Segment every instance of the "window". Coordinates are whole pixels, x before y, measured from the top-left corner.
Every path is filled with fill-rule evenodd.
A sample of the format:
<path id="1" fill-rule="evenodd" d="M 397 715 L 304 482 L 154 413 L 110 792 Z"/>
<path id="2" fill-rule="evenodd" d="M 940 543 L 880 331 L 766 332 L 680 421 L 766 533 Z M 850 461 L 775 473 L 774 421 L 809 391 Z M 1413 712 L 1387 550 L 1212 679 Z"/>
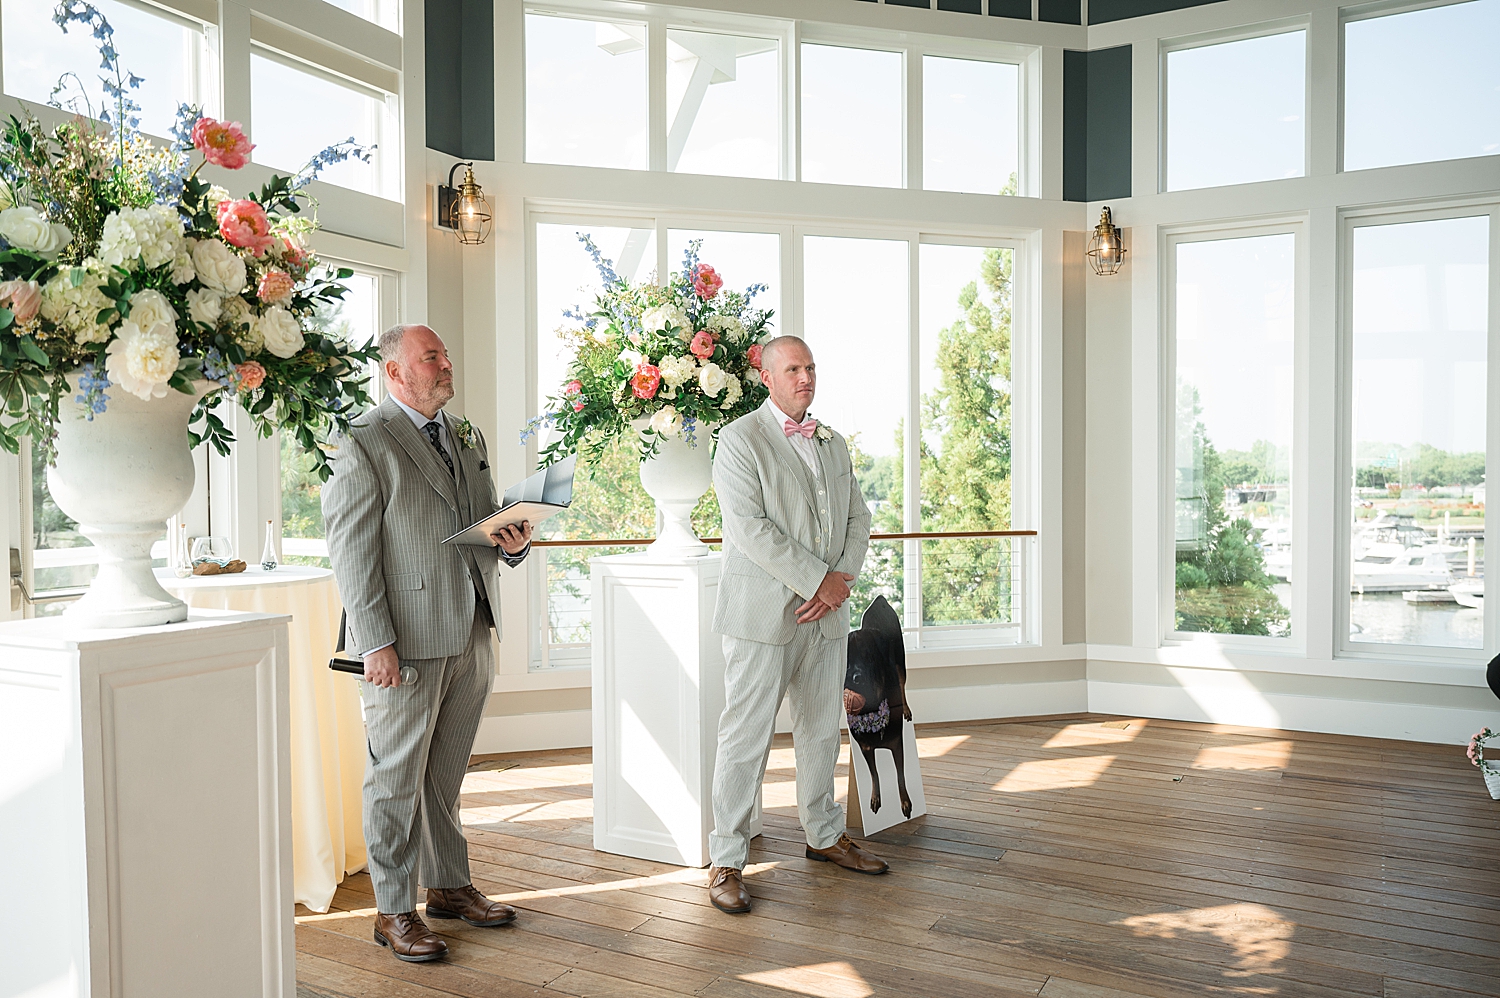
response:
<path id="1" fill-rule="evenodd" d="M 527 13 L 526 18 L 526 158 L 528 162 L 633 169 L 648 168 L 646 26 L 641 24 L 589 20 Z M 714 140 L 706 131 L 699 143 L 708 156 Z"/>
<path id="2" fill-rule="evenodd" d="M 1500 0 L 1473 1 L 1348 22 L 1344 28 L 1344 169 L 1351 170 L 1500 153 L 1500 61 L 1493 48 L 1500 35 Z"/>
<path id="3" fill-rule="evenodd" d="M 1350 642 L 1478 649 L 1484 646 L 1483 604 L 1487 393 L 1487 329 L 1489 322 L 1489 218 L 1479 216 L 1390 224 L 1360 224 L 1352 232 L 1352 448 L 1354 492 L 1351 522 Z"/>
<path id="4" fill-rule="evenodd" d="M 399 0 L 325 0 L 330 4 L 393 31 L 399 31 Z"/>
<path id="5" fill-rule="evenodd" d="M 42 104 L 53 102 L 98 117 L 102 110 L 113 112 L 113 101 L 101 89 L 98 45 L 87 26 L 73 23 L 64 34 L 52 20 L 56 0 L 6 0 L 0 8 L 0 32 L 3 36 L 4 90 L 9 95 Z M 198 102 L 203 29 L 187 19 L 109 0 L 92 0 L 114 29 L 114 40 L 122 68 L 144 79 L 131 96 L 142 107 L 140 128 L 151 135 L 169 136 L 178 104 Z M 66 75 L 63 88 L 54 98 L 53 90 Z"/>
<path id="6" fill-rule="evenodd" d="M 21 453 L 30 455 L 30 494 L 33 591 L 38 593 L 87 587 L 98 569 L 98 553 L 90 541 L 79 532 L 78 524 L 53 503 L 47 483 L 46 466 L 40 447 L 28 447 Z"/>
<path id="7" fill-rule="evenodd" d="M 667 168 L 672 171 L 775 179 L 781 175 L 781 120 L 779 43 L 774 39 L 667 29 L 668 103 Z"/>
<path id="8" fill-rule="evenodd" d="M 803 181 L 901 188 L 904 183 L 904 100 L 903 57 L 901 53 L 803 43 L 801 70 L 801 176 Z"/>
<path id="9" fill-rule="evenodd" d="M 1275 636 L 1290 635 L 1291 584 L 1294 578 L 1291 517 L 1296 235 L 1284 233 L 1175 244 L 1175 297 L 1172 316 L 1176 358 L 1175 473 L 1175 631 Z"/>
<path id="10" fill-rule="evenodd" d="M 373 89 L 323 73 L 261 48 L 251 55 L 252 136 L 256 146 L 252 155 L 255 161 L 283 172 L 296 173 L 315 154 L 330 145 L 352 137 L 356 144 L 375 147 L 369 164 L 353 157 L 323 169 L 319 181 L 394 200 L 400 197 L 399 171 L 400 153 L 395 101 Z M 299 93 L 299 101 L 318 109 L 318 114 L 286 113 L 286 94 Z"/>
<path id="11" fill-rule="evenodd" d="M 1017 193 L 1019 128 L 1019 65 L 927 56 L 923 57 L 923 183 L 924 189 L 989 194 L 1013 194 Z"/>
<path id="12" fill-rule="evenodd" d="M 1305 170 L 1305 29 L 1229 42 L 1168 51 L 1166 58 L 1167 109 L 1165 130 L 1166 190 L 1198 188 L 1304 176 Z"/>
<path id="13" fill-rule="evenodd" d="M 281 551 L 286 563 L 330 567 L 321 504 L 322 481 L 316 472 L 314 459 L 291 436 L 282 434 L 280 440 L 281 496 Z M 343 282 L 350 291 L 340 302 L 320 307 L 313 324 L 319 331 L 344 338 L 352 343 L 369 343 L 377 337 L 381 329 L 381 278 L 376 273 L 358 272 Z M 380 380 L 378 370 L 372 370 L 367 390 L 378 401 Z"/>

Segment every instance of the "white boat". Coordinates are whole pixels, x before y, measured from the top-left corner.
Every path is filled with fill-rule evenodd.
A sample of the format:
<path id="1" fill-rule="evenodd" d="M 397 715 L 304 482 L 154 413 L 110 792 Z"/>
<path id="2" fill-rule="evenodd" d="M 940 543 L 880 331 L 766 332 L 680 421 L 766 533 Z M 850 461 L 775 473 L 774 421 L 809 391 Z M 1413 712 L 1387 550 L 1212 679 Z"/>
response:
<path id="1" fill-rule="evenodd" d="M 1405 548 L 1383 545 L 1372 545 L 1360 556 L 1353 560 L 1351 590 L 1361 594 L 1373 592 L 1403 592 L 1409 590 L 1447 590 L 1454 581 L 1446 553 L 1435 545 Z"/>
<path id="2" fill-rule="evenodd" d="M 1484 602 L 1484 581 L 1483 576 L 1463 578 L 1448 588 L 1449 592 L 1457 603 L 1465 607 L 1477 609 L 1482 609 Z"/>

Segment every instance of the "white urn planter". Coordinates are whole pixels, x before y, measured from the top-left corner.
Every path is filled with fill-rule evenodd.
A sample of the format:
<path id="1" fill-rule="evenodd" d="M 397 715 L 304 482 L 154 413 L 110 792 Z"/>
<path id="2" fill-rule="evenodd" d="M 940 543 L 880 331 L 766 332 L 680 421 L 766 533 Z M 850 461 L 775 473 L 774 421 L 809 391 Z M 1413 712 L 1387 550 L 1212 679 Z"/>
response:
<path id="1" fill-rule="evenodd" d="M 58 508 L 79 523 L 79 530 L 99 551 L 99 569 L 85 596 L 67 608 L 64 615 L 88 627 L 139 627 L 179 622 L 187 619 L 187 606 L 161 588 L 152 572 L 150 548 L 163 533 L 165 520 L 181 510 L 193 492 L 195 473 L 188 437 L 188 418 L 208 383 L 202 383 L 192 395 L 170 389 L 165 397 L 142 400 L 115 385 L 109 389 L 106 411 L 88 419 L 89 408 L 75 401 L 76 387 L 60 401 L 56 465 L 48 470 L 48 487 Z M 77 373 L 69 376 L 70 385 L 76 385 Z"/>
<path id="2" fill-rule="evenodd" d="M 710 429 L 699 424 L 695 443 L 689 443 L 680 433 L 658 439 L 658 453 L 640 464 L 640 477 L 644 490 L 656 502 L 660 523 L 656 539 L 648 548 L 650 557 L 666 559 L 704 556 L 710 549 L 697 536 L 691 524 L 691 513 L 712 483 L 712 465 Z M 648 423 L 643 420 L 635 422 L 636 430 L 644 430 Z"/>

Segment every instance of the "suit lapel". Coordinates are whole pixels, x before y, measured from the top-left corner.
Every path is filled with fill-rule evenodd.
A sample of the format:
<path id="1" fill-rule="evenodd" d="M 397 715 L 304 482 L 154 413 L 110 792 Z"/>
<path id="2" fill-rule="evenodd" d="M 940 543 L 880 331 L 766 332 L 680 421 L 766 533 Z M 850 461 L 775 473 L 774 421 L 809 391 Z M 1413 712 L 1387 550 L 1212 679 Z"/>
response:
<path id="1" fill-rule="evenodd" d="M 812 511 L 815 521 L 817 514 L 816 487 L 811 470 L 793 446 L 786 435 L 782 426 L 778 425 L 768 401 L 759 412 L 761 429 L 770 442 L 773 449 L 801 484 L 804 497 Z"/>
<path id="2" fill-rule="evenodd" d="M 408 455 L 444 500 L 457 512 L 458 506 L 455 476 L 451 475 L 429 440 L 393 399 L 389 398 L 381 406 L 379 412 L 386 430 Z"/>

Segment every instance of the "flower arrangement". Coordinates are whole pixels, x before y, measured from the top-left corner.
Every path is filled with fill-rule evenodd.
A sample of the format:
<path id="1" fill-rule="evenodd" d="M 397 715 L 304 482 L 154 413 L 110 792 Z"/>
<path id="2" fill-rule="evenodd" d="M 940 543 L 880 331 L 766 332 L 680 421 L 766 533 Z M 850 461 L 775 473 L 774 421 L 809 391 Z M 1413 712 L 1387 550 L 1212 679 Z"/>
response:
<path id="1" fill-rule="evenodd" d="M 543 467 L 580 450 L 589 458 L 598 458 L 611 441 L 629 432 L 639 432 L 641 460 L 657 454 L 662 439 L 679 436 L 696 447 L 700 427 L 707 426 L 714 435 L 720 425 L 756 409 L 767 396 L 758 374 L 762 345 L 770 339 L 771 311 L 753 308 L 753 298 L 766 288 L 754 284 L 742 292 L 725 291 L 723 279 L 711 266 L 698 262 L 701 241 L 693 241 L 685 251 L 683 266 L 664 284 L 631 284 L 619 276 L 586 233 L 578 236 L 596 264 L 604 285 L 588 315 L 575 309 L 566 314 L 581 325 L 563 334 L 574 350 L 567 383 L 547 402 L 548 412 L 528 423 L 522 442 L 544 425 L 554 427 L 561 435 L 539 455 Z"/>
<path id="2" fill-rule="evenodd" d="M 1500 734 L 1487 727 L 1485 727 L 1471 737 L 1467 750 L 1467 755 L 1472 764 L 1477 767 L 1483 772 L 1500 774 L 1500 767 L 1483 758 L 1483 751 L 1487 743 L 1491 740 L 1500 737 Z"/>
<path id="3" fill-rule="evenodd" d="M 264 437 L 281 428 L 315 454 L 324 480 L 331 473 L 316 438 L 332 424 L 342 429 L 367 401 L 365 365 L 378 357 L 374 347 L 356 348 L 312 329 L 315 310 L 343 298 L 348 270 L 327 271 L 307 246 L 317 222 L 301 214 L 307 185 L 322 166 L 353 156 L 368 159 L 370 152 L 347 141 L 325 149 L 296 178 L 277 177 L 240 199 L 198 177 L 205 164 L 236 171 L 247 163 L 253 146 L 238 124 L 218 121 L 180 105 L 171 145 L 161 148 L 140 133 L 131 91 L 143 81 L 121 69 L 108 22 L 87 2 L 63 0 L 53 19 L 65 30 L 74 22 L 92 28 L 108 76 L 101 77 L 116 106 L 95 117 L 82 113 L 48 131 L 35 117 L 10 118 L 0 139 L 0 446 L 15 453 L 21 436 L 31 436 L 52 460 L 61 398 L 73 390 L 88 419 L 107 418 L 111 391 L 125 391 L 147 400 L 175 391 L 193 394 L 209 384 L 190 421 L 192 444 L 208 442 L 225 455 L 234 436 L 210 410 L 224 398 L 241 402 Z"/>

